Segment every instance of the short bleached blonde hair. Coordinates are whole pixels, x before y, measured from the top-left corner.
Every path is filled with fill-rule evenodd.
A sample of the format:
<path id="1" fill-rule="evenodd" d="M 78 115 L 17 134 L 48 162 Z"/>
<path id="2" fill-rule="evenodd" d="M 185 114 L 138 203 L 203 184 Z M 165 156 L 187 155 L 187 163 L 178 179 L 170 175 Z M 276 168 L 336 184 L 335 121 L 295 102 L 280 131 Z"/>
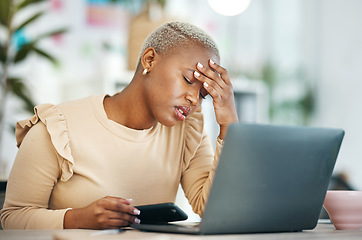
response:
<path id="1" fill-rule="evenodd" d="M 189 23 L 183 22 L 168 22 L 153 31 L 145 40 L 142 46 L 137 66 L 139 66 L 140 60 L 142 55 L 147 48 L 152 47 L 160 54 L 167 54 L 171 52 L 175 47 L 192 42 L 197 43 L 212 51 L 220 59 L 219 51 L 215 43 L 208 34 L 199 28 Z"/>

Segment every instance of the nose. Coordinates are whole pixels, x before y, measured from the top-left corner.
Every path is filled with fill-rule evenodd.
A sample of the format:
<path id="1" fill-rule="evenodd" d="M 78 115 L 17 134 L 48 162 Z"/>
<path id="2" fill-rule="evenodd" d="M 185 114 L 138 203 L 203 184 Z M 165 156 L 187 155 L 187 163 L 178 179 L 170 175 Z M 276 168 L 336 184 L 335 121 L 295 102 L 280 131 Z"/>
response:
<path id="1" fill-rule="evenodd" d="M 193 90 L 188 92 L 186 96 L 187 101 L 194 106 L 197 106 L 198 102 L 199 104 L 200 97 L 199 90 L 197 90 L 193 89 Z"/>

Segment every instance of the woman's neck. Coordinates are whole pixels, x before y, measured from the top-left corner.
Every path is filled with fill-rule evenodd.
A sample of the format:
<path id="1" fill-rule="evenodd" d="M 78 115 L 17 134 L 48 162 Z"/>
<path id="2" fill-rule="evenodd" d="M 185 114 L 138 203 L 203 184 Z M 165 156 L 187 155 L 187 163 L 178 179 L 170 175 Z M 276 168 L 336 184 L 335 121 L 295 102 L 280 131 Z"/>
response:
<path id="1" fill-rule="evenodd" d="M 110 97 L 105 98 L 104 103 L 104 108 L 108 118 L 109 119 L 129 128 L 139 130 L 149 129 L 157 124 L 157 122 L 150 111 L 145 100 L 142 85 L 140 82 L 133 79 L 131 83 L 122 91 Z"/>

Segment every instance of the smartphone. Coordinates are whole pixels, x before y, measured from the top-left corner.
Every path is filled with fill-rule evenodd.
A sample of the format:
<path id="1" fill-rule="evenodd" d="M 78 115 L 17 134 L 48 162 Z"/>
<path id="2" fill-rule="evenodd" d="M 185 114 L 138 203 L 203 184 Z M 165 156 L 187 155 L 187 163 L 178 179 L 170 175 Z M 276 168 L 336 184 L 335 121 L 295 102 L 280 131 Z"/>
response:
<path id="1" fill-rule="evenodd" d="M 160 204 L 155 204 L 147 205 L 135 206 L 135 208 L 139 209 L 141 213 L 137 217 L 141 220 L 141 224 L 144 223 L 149 223 L 147 224 L 154 223 L 166 223 L 176 221 L 180 221 L 188 219 L 188 215 L 177 206 L 173 203 L 162 203 Z"/>

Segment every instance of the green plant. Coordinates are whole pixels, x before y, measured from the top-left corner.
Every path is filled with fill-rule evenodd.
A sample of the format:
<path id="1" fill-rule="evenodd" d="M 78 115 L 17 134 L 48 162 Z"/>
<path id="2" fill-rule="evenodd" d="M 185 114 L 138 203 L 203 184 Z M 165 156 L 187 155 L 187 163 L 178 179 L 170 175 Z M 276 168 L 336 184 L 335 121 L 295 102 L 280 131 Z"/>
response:
<path id="1" fill-rule="evenodd" d="M 291 124 L 308 125 L 310 118 L 314 112 L 315 102 L 315 94 L 306 76 L 305 72 L 301 69 L 295 70 L 288 74 L 286 74 L 275 66 L 273 63 L 268 61 L 261 69 L 260 79 L 262 79 L 268 88 L 269 92 L 269 115 L 271 122 L 278 124 Z M 298 89 L 300 93 L 292 97 L 287 95 L 288 88 L 285 87 L 291 85 Z M 280 99 L 279 93 L 289 96 Z"/>
<path id="2" fill-rule="evenodd" d="M 309 81 L 305 71 L 302 69 L 293 69 L 288 71 L 277 66 L 275 62 L 267 59 L 264 64 L 252 71 L 240 71 L 240 70 L 229 72 L 235 76 L 243 76 L 248 79 L 261 80 L 265 85 L 268 91 L 268 109 L 269 121 L 274 124 L 308 125 L 311 118 L 314 112 L 315 106 L 315 92 L 311 85 L 311 81 Z M 293 93 L 289 92 L 292 87 Z"/>
<path id="3" fill-rule="evenodd" d="M 10 69 L 27 59 L 30 54 L 36 54 L 56 64 L 57 60 L 49 53 L 38 47 L 39 41 L 54 35 L 60 34 L 65 32 L 66 28 L 59 29 L 49 32 L 43 33 L 31 40 L 20 45 L 16 43 L 16 33 L 24 29 L 33 23 L 46 13 L 43 11 L 38 11 L 20 24 L 15 25 L 14 20 L 15 17 L 30 6 L 33 6 L 44 2 L 47 0 L 0 0 L 0 33 L 6 33 L 0 39 L 0 61 L 1 65 L 0 72 L 0 92 L 0 133 L 3 134 L 5 109 L 7 99 L 10 93 L 11 94 L 19 98 L 24 104 L 24 110 L 33 111 L 34 104 L 32 100 L 24 79 L 14 74 L 10 74 Z M 0 136 L 0 149 L 2 137 Z"/>

